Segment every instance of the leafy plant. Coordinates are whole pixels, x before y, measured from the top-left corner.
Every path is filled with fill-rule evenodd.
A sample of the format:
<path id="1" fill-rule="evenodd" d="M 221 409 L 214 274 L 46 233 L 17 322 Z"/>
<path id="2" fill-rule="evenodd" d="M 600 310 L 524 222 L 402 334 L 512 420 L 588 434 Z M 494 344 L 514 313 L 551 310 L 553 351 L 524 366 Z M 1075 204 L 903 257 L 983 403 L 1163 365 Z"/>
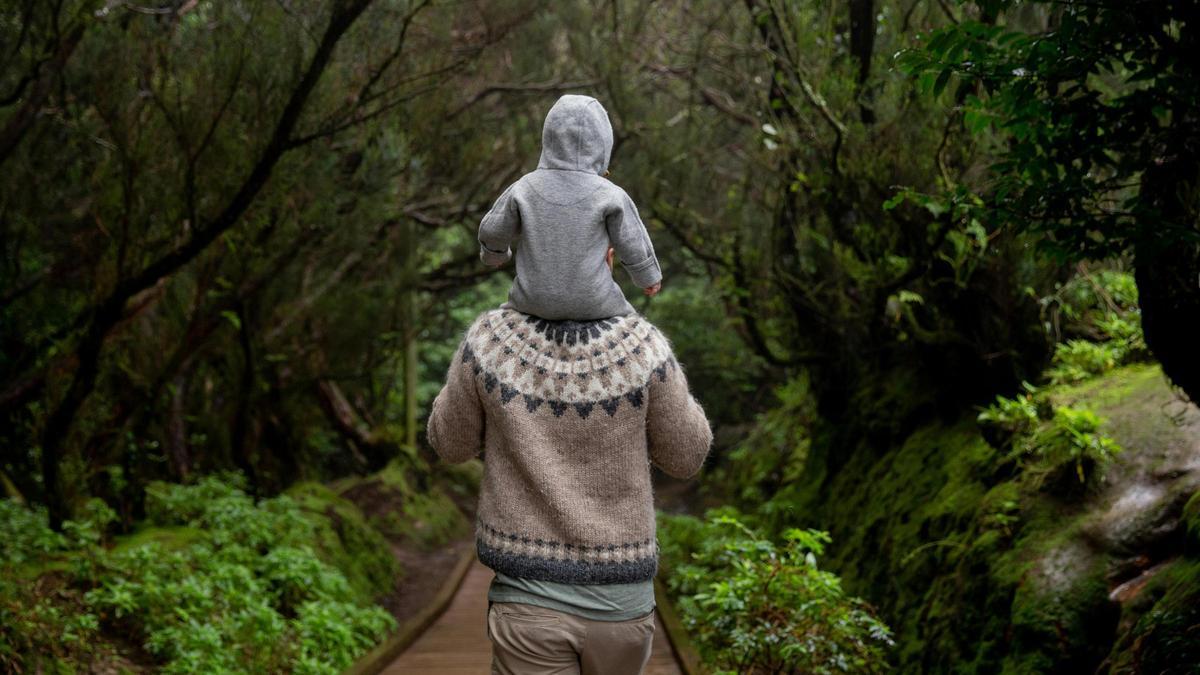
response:
<path id="1" fill-rule="evenodd" d="M 1080 483 L 1086 482 L 1085 466 L 1108 463 L 1121 449 L 1116 441 L 1099 433 L 1103 419 L 1090 410 L 1061 406 L 1056 408 L 1050 424 L 1039 431 L 1033 438 L 1031 444 L 1038 456 L 1052 466 L 1073 464 Z"/>
<path id="2" fill-rule="evenodd" d="M 893 644 L 889 628 L 875 617 L 867 603 L 843 593 L 838 576 L 818 569 L 817 561 L 830 537 L 817 530 L 786 529 L 779 544 L 763 538 L 742 521 L 745 517 L 728 507 L 707 512 L 705 522 L 686 516 L 664 516 L 660 535 L 672 543 L 664 546 L 664 557 L 674 557 L 674 573 L 667 577 L 668 586 L 706 662 L 722 673 L 870 673 L 886 671 L 886 648 Z"/>
<path id="3" fill-rule="evenodd" d="M 0 567 L 19 564 L 68 547 L 68 540 L 63 535 L 55 532 L 48 527 L 46 510 L 44 506 L 27 507 L 13 499 L 0 500 L 0 538 L 5 543 L 0 548 Z"/>
<path id="4" fill-rule="evenodd" d="M 983 424 L 991 425 L 1001 429 L 1012 435 L 1027 433 L 1035 427 L 1039 420 L 1039 405 L 1035 398 L 1038 389 L 1026 381 L 1023 385 L 1024 392 L 1013 398 L 998 396 L 992 405 L 982 410 L 977 417 L 977 421 Z"/>
<path id="5" fill-rule="evenodd" d="M 160 528 L 157 536 L 104 548 L 98 546 L 103 528 L 115 515 L 99 500 L 85 508 L 81 520 L 65 524 L 66 537 L 47 536 L 45 514 L 4 502 L 1 522 L 31 526 L 17 550 L 21 560 L 53 554 L 66 554 L 72 562 L 71 584 L 60 593 L 76 606 L 66 607 L 60 598 L 22 595 L 16 587 L 0 584 L 0 618 L 14 630 L 0 633 L 0 653 L 15 655 L 11 663 L 0 660 L 0 665 L 24 668 L 24 655 L 38 659 L 47 634 L 63 644 L 86 643 L 102 629 L 125 634 L 140 642 L 166 673 L 219 672 L 279 672 L 338 673 L 395 626 L 392 617 L 380 607 L 361 604 L 346 577 L 313 551 L 314 526 L 293 498 L 282 496 L 257 502 L 243 491 L 239 476 L 206 476 L 193 485 L 154 483 L 147 489 L 147 511 Z M 47 652 L 82 661 L 82 656 L 63 647 Z"/>
<path id="6" fill-rule="evenodd" d="M 1124 354 L 1120 345 L 1107 342 L 1097 343 L 1084 340 L 1070 340 L 1070 341 L 1056 345 L 1053 361 L 1055 365 L 1046 373 L 1053 384 L 1079 382 L 1111 370 L 1121 363 Z"/>
<path id="7" fill-rule="evenodd" d="M 1038 389 L 1028 383 L 1024 383 L 1025 392 L 1013 398 L 997 397 L 996 402 L 981 411 L 977 417 L 985 436 L 994 447 L 1009 450 L 1006 460 L 1016 462 L 1039 479 L 1063 465 L 1072 465 L 1080 483 L 1086 482 L 1088 468 L 1106 464 L 1121 450 L 1117 442 L 1099 432 L 1103 419 L 1092 411 L 1064 406 L 1053 406 L 1041 396 Z"/>
<path id="8" fill-rule="evenodd" d="M 1148 358 L 1148 352 L 1142 331 L 1140 310 L 1137 305 L 1137 289 L 1132 275 L 1124 271 L 1112 269 L 1089 270 L 1081 266 L 1080 271 L 1054 292 L 1041 299 L 1047 329 L 1056 340 L 1063 340 L 1056 345 L 1052 367 L 1047 374 L 1052 383 L 1074 383 L 1104 373 L 1119 365 Z"/>

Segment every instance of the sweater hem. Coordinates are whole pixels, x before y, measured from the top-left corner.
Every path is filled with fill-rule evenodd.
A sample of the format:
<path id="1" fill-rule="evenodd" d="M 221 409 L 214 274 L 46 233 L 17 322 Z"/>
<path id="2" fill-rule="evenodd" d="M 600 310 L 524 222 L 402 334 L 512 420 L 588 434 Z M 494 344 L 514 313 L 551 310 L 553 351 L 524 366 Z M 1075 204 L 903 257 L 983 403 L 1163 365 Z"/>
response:
<path id="1" fill-rule="evenodd" d="M 598 584 L 635 583 L 652 579 L 657 575 L 658 555 L 630 561 L 587 561 L 524 555 L 501 550 L 488 545 L 481 537 L 476 539 L 477 554 L 481 563 L 494 570 L 511 576 L 543 581 L 573 584 Z"/>

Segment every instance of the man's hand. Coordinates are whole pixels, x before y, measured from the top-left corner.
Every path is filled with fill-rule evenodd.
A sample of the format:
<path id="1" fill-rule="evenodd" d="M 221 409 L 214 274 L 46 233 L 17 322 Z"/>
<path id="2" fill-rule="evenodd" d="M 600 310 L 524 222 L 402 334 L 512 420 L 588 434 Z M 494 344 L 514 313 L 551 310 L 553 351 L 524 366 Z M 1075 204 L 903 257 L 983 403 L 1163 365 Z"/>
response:
<path id="1" fill-rule="evenodd" d="M 606 263 L 609 268 L 611 273 L 613 271 L 615 250 L 613 247 L 608 247 L 605 258 L 606 259 Z"/>
<path id="2" fill-rule="evenodd" d="M 643 289 L 645 296 L 652 297 L 659 293 L 661 289 L 661 281 L 649 287 Z"/>

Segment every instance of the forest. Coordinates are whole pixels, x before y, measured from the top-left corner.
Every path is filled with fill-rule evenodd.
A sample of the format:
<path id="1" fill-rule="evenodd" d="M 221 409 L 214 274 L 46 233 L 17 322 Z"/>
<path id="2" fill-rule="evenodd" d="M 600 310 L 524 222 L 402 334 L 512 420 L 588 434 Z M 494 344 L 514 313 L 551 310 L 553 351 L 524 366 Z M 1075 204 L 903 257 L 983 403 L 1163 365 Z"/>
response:
<path id="1" fill-rule="evenodd" d="M 663 268 L 662 292 L 649 298 L 618 268 L 614 276 L 636 310 L 667 336 L 715 435 L 701 472 L 685 482 L 654 471 L 662 597 L 707 673 L 1200 673 L 1200 103 L 1200 3 L 1195 0 L 561 0 L 0 0 L 0 673 L 338 673 L 354 666 L 429 601 L 458 551 L 471 550 L 483 461 L 449 465 L 432 450 L 425 425 L 462 335 L 480 313 L 505 302 L 515 269 L 480 262 L 479 222 L 508 185 L 537 166 L 546 112 L 563 93 L 599 99 L 614 127 L 609 178 L 636 202 Z"/>

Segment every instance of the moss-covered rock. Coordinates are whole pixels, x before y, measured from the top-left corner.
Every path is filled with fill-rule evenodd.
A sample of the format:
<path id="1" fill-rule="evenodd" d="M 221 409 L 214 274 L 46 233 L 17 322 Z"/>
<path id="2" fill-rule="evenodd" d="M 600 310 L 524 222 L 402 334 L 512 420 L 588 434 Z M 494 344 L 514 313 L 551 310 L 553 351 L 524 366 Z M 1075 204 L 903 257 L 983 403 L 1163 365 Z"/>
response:
<path id="1" fill-rule="evenodd" d="M 1119 639 L 1105 665 L 1108 672 L 1121 675 L 1147 673 L 1183 674 L 1200 672 L 1200 559 L 1190 556 L 1168 563 L 1148 581 L 1137 602 L 1128 607 L 1122 621 L 1129 628 L 1119 635 Z"/>
<path id="2" fill-rule="evenodd" d="M 1189 672 L 1200 636 L 1200 579 L 1196 575 L 1200 533 L 1200 497 L 1191 497 L 1200 483 L 1200 410 L 1177 402 L 1157 366 L 1141 364 L 1119 368 L 1095 380 L 1045 391 L 1052 404 L 1091 408 L 1105 420 L 1100 430 L 1125 448 L 1109 467 L 1097 467 L 1086 488 L 1065 495 L 1004 466 L 1002 453 L 987 443 L 974 420 L 931 424 L 915 431 L 899 447 L 882 451 L 866 442 L 839 459 L 827 477 L 819 465 L 768 501 L 768 521 L 777 526 L 805 525 L 830 530 L 834 540 L 828 552 L 829 568 L 842 575 L 847 590 L 873 601 L 897 637 L 896 663 L 900 672 L 1010 673 L 1091 672 L 1109 667 L 1115 672 Z M 814 456 L 834 451 L 822 445 L 837 435 L 817 429 L 812 441 Z"/>
<path id="3" fill-rule="evenodd" d="M 1187 553 L 1196 557 L 1200 557 L 1200 489 L 1189 500 L 1185 506 L 1184 513 L 1185 548 Z"/>

